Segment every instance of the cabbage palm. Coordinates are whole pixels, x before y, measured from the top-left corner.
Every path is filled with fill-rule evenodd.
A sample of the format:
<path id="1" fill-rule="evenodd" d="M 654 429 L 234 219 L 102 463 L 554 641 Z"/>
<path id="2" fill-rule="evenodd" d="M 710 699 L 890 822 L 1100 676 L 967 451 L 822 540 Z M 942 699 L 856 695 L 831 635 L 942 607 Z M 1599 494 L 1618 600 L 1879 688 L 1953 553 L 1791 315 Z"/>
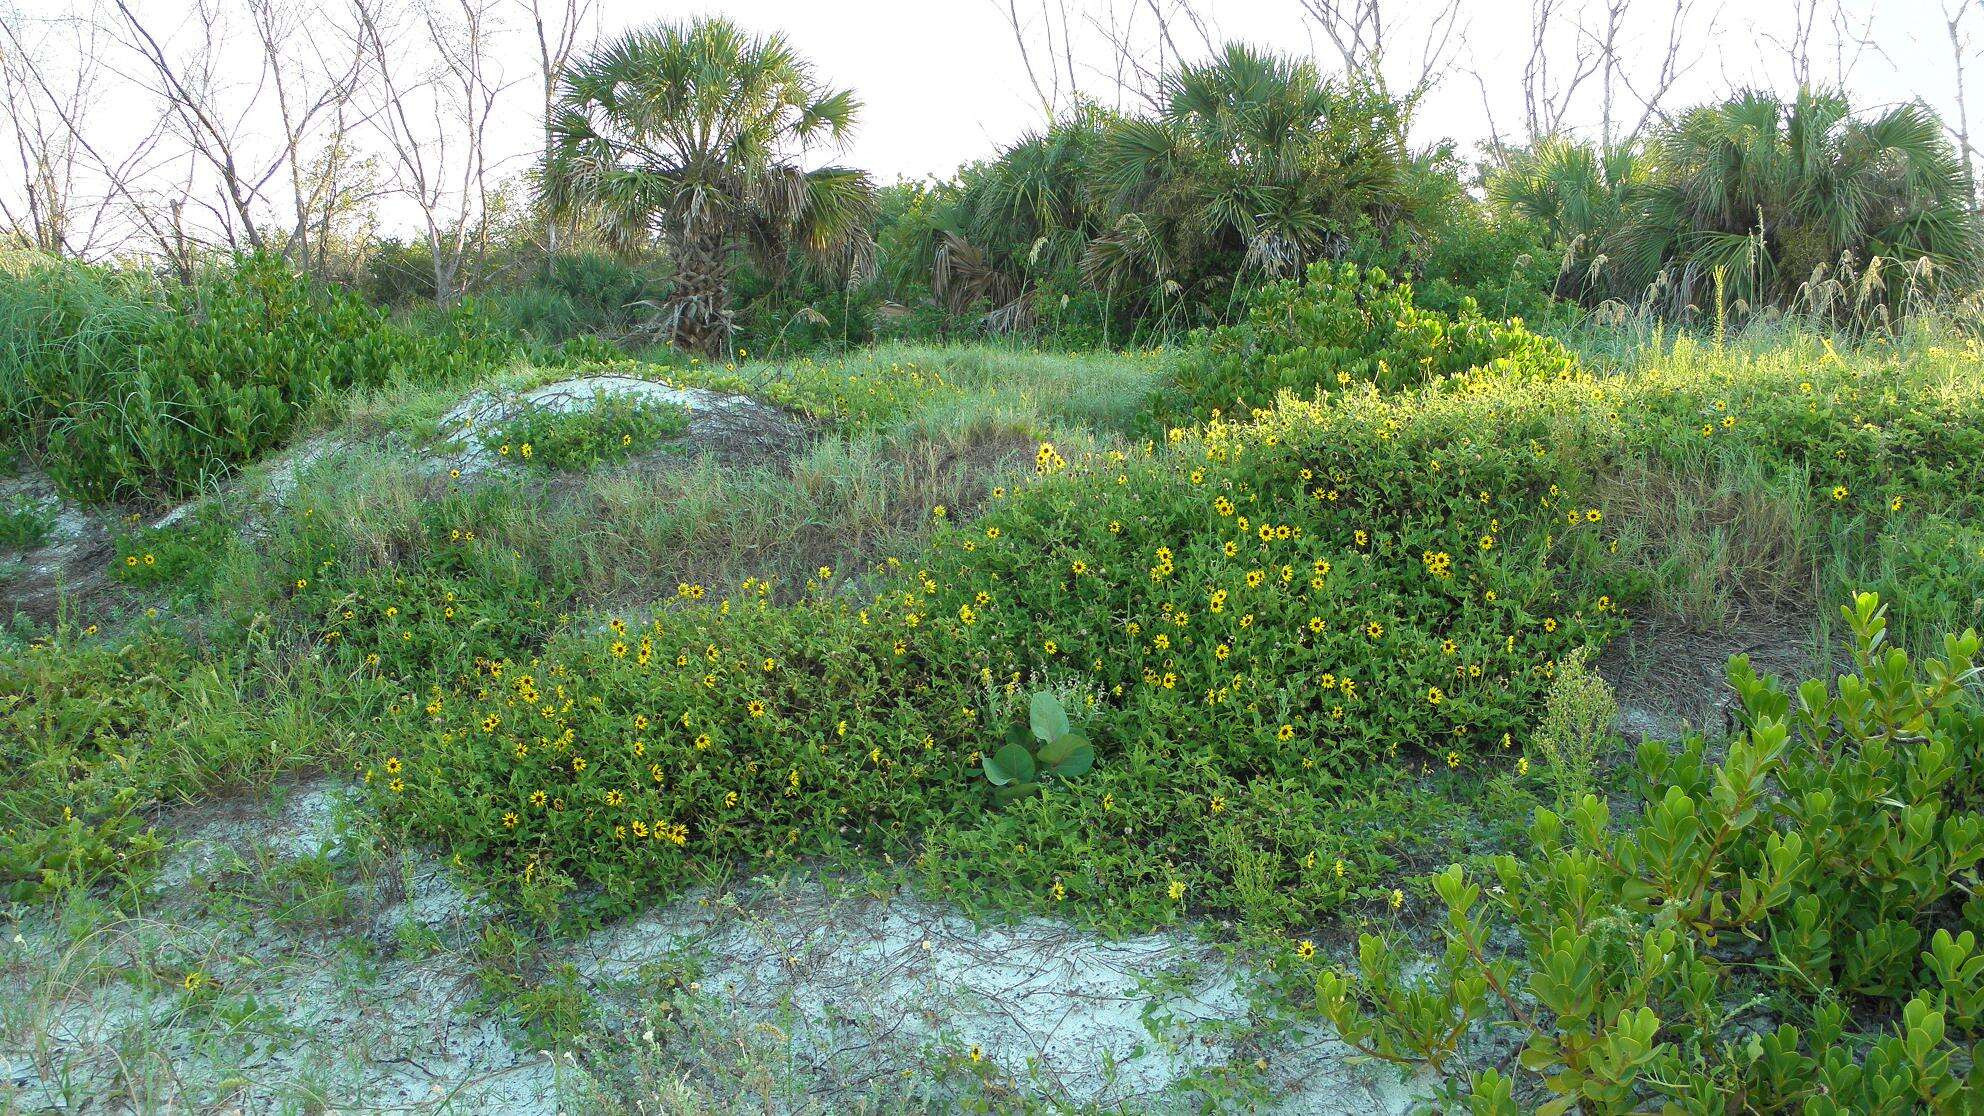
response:
<path id="1" fill-rule="evenodd" d="M 1488 199 L 1499 213 L 1534 223 L 1563 250 L 1557 294 L 1567 298 L 1590 290 L 1604 268 L 1603 246 L 1607 237 L 1621 227 L 1629 203 L 1647 180 L 1650 164 L 1636 146 L 1605 147 L 1561 137 L 1543 137 L 1525 149 L 1510 152 L 1504 164 L 1490 173 L 1486 184 Z"/>
<path id="2" fill-rule="evenodd" d="M 750 35 L 724 19 L 707 19 L 630 31 L 577 63 L 561 79 L 549 128 L 551 143 L 540 180 L 541 199 L 554 211 L 596 214 L 610 239 L 625 250 L 660 241 L 674 258 L 675 282 L 662 307 L 661 332 L 686 349 L 712 354 L 724 344 L 731 329 L 731 271 L 748 254 L 777 276 L 794 249 L 819 261 L 856 262 L 869 252 L 874 192 L 865 174 L 840 166 L 805 168 L 805 157 L 845 143 L 860 107 L 850 91 L 828 89 L 782 37 Z"/>
<path id="3" fill-rule="evenodd" d="M 1399 107 L 1372 90 L 1327 82 L 1311 63 L 1233 43 L 1208 62 L 1184 68 L 1166 80 L 1157 116 L 1120 121 L 1107 131 L 1098 148 L 1098 191 L 1112 215 L 1111 227 L 1091 243 L 1085 260 L 1092 277 L 1112 283 L 1133 278 L 1155 291 L 1182 288 L 1203 296 L 1205 283 L 1250 271 L 1270 275 L 1296 274 L 1311 260 L 1339 251 L 1362 226 L 1388 227 L 1408 214 L 1407 165 Z"/>
<path id="4" fill-rule="evenodd" d="M 1001 151 L 997 159 L 965 168 L 944 213 L 933 256 L 932 291 L 952 313 L 962 313 L 981 303 L 990 303 L 989 325 L 1024 323 L 1030 277 L 1047 275 L 1074 264 L 1098 226 L 1089 186 L 1095 145 L 1111 117 L 1097 108 L 1085 107 L 1039 133 L 1028 135 Z"/>
<path id="5" fill-rule="evenodd" d="M 1933 112 L 1908 103 L 1867 118 L 1855 117 L 1843 95 L 1825 90 L 1805 90 L 1789 103 L 1768 93 L 1753 92 L 1687 113 L 1658 140 L 1652 182 L 1635 190 L 1629 213 L 1607 247 L 1627 284 L 1643 288 L 1665 272 L 1682 299 L 1719 270 L 1731 298 L 1782 306 L 1797 297 L 1801 285 L 1832 270 L 1890 260 L 1934 271 L 1972 269 L 1977 237 L 1962 163 Z"/>

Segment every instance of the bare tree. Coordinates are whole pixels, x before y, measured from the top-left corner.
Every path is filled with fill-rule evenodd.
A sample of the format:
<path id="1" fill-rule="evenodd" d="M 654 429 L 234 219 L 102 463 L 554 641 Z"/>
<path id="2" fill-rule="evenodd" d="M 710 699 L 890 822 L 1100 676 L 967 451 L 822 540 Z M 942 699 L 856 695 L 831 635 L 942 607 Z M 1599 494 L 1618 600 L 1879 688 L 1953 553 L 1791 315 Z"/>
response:
<path id="1" fill-rule="evenodd" d="M 1865 20 L 1857 22 L 1843 0 L 1789 0 L 1791 26 L 1788 32 L 1761 30 L 1752 32 L 1760 48 L 1782 55 L 1794 85 L 1803 89 L 1822 82 L 1845 88 L 1867 52 L 1883 53 L 1874 33 L 1877 6 L 1870 4 Z M 1832 55 L 1831 74 L 1821 74 L 1815 69 L 1829 46 Z M 1822 24 L 1830 33 L 1821 36 Z"/>
<path id="2" fill-rule="evenodd" d="M 550 130 L 559 82 L 568 67 L 585 31 L 586 24 L 596 16 L 596 0 L 518 0 L 525 8 L 535 33 L 542 90 L 541 121 L 544 138 L 544 151 L 549 152 L 552 143 Z M 559 221 L 548 216 L 545 221 L 545 246 L 548 267 L 558 246 Z"/>
<path id="3" fill-rule="evenodd" d="M 1211 54 L 1218 46 L 1218 34 L 1198 0 L 1091 0 L 1071 13 L 1069 0 L 1037 0 L 1038 11 L 1022 0 L 991 0 L 1010 30 L 1029 84 L 1045 118 L 1051 121 L 1081 102 L 1109 103 L 1121 109 L 1127 100 L 1149 105 L 1162 87 L 1164 77 L 1191 60 Z"/>
<path id="4" fill-rule="evenodd" d="M 1966 69 L 1968 61 L 1975 51 L 1969 31 L 1963 26 L 1965 17 L 1971 12 L 1972 0 L 1945 0 L 1942 11 L 1953 63 L 1954 79 L 1954 103 L 1956 122 L 1954 134 L 1963 159 L 1966 185 L 1974 201 L 1976 195 L 1975 150 L 1971 139 L 1968 118 Z"/>
<path id="5" fill-rule="evenodd" d="M 1372 81 L 1383 95 L 1395 97 L 1408 108 L 1416 103 L 1445 76 L 1454 63 L 1458 36 L 1463 30 L 1461 0 L 1446 0 L 1440 3 L 1406 6 L 1419 15 L 1416 49 L 1404 55 L 1397 49 L 1401 28 L 1387 9 L 1387 0 L 1302 0 L 1302 7 L 1335 47 L 1346 70 Z M 1404 81 L 1393 81 L 1392 72 L 1402 64 Z"/>
<path id="6" fill-rule="evenodd" d="M 79 115 L 97 93 L 99 72 L 97 60 L 83 56 L 58 86 L 48 85 L 36 58 L 47 53 L 55 36 L 50 34 L 27 39 L 14 14 L 0 14 L 0 94 L 6 98 L 13 172 L 22 184 L 18 199 L 0 192 L 0 214 L 10 238 L 37 250 L 59 255 L 79 255 L 75 244 L 81 152 L 77 137 L 62 121 Z"/>
<path id="7" fill-rule="evenodd" d="M 191 50 L 176 58 L 125 0 L 112 0 L 121 18 L 126 44 L 138 56 L 144 76 L 137 82 L 160 100 L 192 157 L 214 175 L 223 203 L 209 206 L 230 247 L 264 248 L 261 214 L 255 202 L 262 188 L 282 167 L 279 159 L 251 168 L 243 152 L 245 120 L 251 115 L 267 76 L 265 71 L 244 91 L 224 81 L 219 69 L 227 35 L 225 14 L 213 0 L 196 0 L 189 23 L 197 35 Z"/>
<path id="8" fill-rule="evenodd" d="M 1530 24 L 1530 48 L 1521 76 L 1526 129 L 1531 138 L 1557 133 L 1565 128 L 1568 113 L 1583 86 L 1599 71 L 1603 59 L 1579 26 L 1577 12 L 1566 13 L 1562 0 L 1532 0 Z M 1561 28 L 1568 30 L 1571 40 L 1568 69 L 1555 63 L 1552 35 Z"/>
<path id="9" fill-rule="evenodd" d="M 9 105 L 5 118 L 23 191 L 17 199 L 0 190 L 0 217 L 21 242 L 46 251 L 90 260 L 122 249 L 135 233 L 163 252 L 171 239 L 156 210 L 142 203 L 139 183 L 153 177 L 159 169 L 160 128 L 121 129 L 127 138 L 114 146 L 102 144 L 89 123 L 102 104 L 107 42 L 100 20 L 75 14 L 37 23 L 10 12 L 0 18 L 0 91 Z"/>
<path id="10" fill-rule="evenodd" d="M 1033 24 L 1021 16 L 1018 0 L 1005 0 L 1000 6 L 1018 48 L 1023 68 L 1045 119 L 1050 121 L 1057 117 L 1063 108 L 1063 97 L 1075 94 L 1072 88 L 1064 90 L 1060 81 L 1060 73 L 1054 64 L 1052 56 L 1055 49 L 1055 29 L 1051 11 L 1044 0 L 1041 29 L 1045 44 L 1038 49 L 1047 57 L 1038 65 L 1035 59 L 1036 49 L 1032 33 Z M 1061 30 L 1061 49 L 1067 52 L 1068 29 L 1064 15 Z"/>
<path id="11" fill-rule="evenodd" d="M 1608 32 L 1606 88 L 1606 144 L 1635 142 L 1654 122 L 1669 119 L 1664 104 L 1677 83 L 1695 68 L 1703 54 L 1690 50 L 1690 44 L 1713 39 L 1720 13 L 1711 15 L 1706 26 L 1697 33 L 1691 27 L 1696 10 L 1693 0 L 1672 0 L 1665 32 L 1659 51 L 1648 54 L 1625 44 L 1625 50 Z M 1621 134 L 1614 131 L 1614 98 L 1612 86 L 1615 81 L 1640 105 L 1637 119 L 1630 129 Z M 1627 57 L 1651 57 L 1656 61 L 1650 73 L 1643 73 L 1623 60 Z M 1608 5 L 1624 9 L 1631 0 L 1608 0 Z"/>
<path id="12" fill-rule="evenodd" d="M 348 137 L 354 121 L 348 109 L 357 92 L 364 54 L 355 47 L 340 49 L 334 58 L 325 51 L 337 38 L 313 34 L 307 15 L 313 9 L 282 0 L 245 0 L 274 96 L 281 141 L 280 163 L 288 181 L 291 224 L 282 249 L 306 274 L 319 272 L 329 245 L 312 240 L 319 233 L 327 234 L 336 209 L 342 204 L 342 173 L 351 161 Z"/>
<path id="13" fill-rule="evenodd" d="M 369 118 L 384 145 L 398 194 L 414 204 L 431 257 L 435 300 L 449 304 L 461 294 L 468 278 L 463 265 L 485 246 L 491 164 L 488 134 L 505 82 L 494 58 L 492 38 L 500 31 L 493 14 L 495 0 L 436 0 L 410 18 L 391 11 L 387 0 L 352 0 L 358 43 L 370 72 L 369 88 L 380 101 Z"/>
<path id="14" fill-rule="evenodd" d="M 196 0 L 176 33 L 161 32 L 129 0 L 111 0 L 115 13 L 108 22 L 135 61 L 129 80 L 152 97 L 189 167 L 176 194 L 140 206 L 169 212 L 169 256 L 184 257 L 189 241 L 284 253 L 301 269 L 312 270 L 321 256 L 310 243 L 320 212 L 338 190 L 334 172 L 344 163 L 328 154 L 345 151 L 362 58 L 356 49 L 327 53 L 328 45 L 349 37 L 336 35 L 317 7 L 299 0 Z"/>

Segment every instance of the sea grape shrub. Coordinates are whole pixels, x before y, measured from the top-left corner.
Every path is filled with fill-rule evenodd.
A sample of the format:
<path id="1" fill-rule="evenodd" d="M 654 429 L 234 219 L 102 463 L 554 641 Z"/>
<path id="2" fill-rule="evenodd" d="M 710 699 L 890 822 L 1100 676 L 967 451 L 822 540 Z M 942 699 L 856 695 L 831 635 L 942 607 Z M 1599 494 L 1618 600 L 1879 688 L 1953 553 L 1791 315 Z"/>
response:
<path id="1" fill-rule="evenodd" d="M 1554 340 L 1532 333 L 1517 322 L 1497 322 L 1481 315 L 1470 300 L 1452 315 L 1416 307 L 1411 285 L 1393 281 L 1383 269 L 1319 261 L 1300 280 L 1287 279 L 1264 285 L 1249 296 L 1246 314 L 1237 322 L 1210 331 L 1178 363 L 1169 382 L 1153 402 L 1157 418 L 1172 425 L 1222 415 L 1243 420 L 1272 405 L 1283 392 L 1308 400 L 1319 393 L 1371 386 L 1382 392 L 1411 389 L 1440 378 L 1481 370 L 1498 375 L 1569 376 L 1576 368 L 1575 356 Z"/>
<path id="2" fill-rule="evenodd" d="M 1318 1008 L 1356 1048 L 1385 1061 L 1441 1069 L 1454 1107 L 1486 1112 L 1569 1111 L 1972 1112 L 1984 1099 L 1976 1049 L 1961 1050 L 1984 1034 L 1984 955 L 1978 951 L 1984 901 L 1973 897 L 1984 840 L 1980 787 L 1984 724 L 1976 688 L 1977 631 L 1945 638 L 1942 655 L 1915 662 L 1888 642 L 1885 607 L 1870 593 L 1842 609 L 1852 630 L 1854 670 L 1832 685 L 1813 679 L 1789 695 L 1738 656 L 1729 664 L 1743 725 L 1718 763 L 1700 738 L 1641 746 L 1644 803 L 1638 820 L 1617 828 L 1603 799 L 1588 795 L 1565 815 L 1538 809 L 1528 855 L 1494 857 L 1485 880 L 1456 865 L 1434 878 L 1446 911 L 1446 951 L 1425 973 L 1410 976 L 1396 948 L 1374 935 L 1361 940 L 1358 973 L 1328 970 L 1316 979 Z M 1466 1035 L 1485 1022 L 1514 1027 L 1524 1040 L 1514 1066 L 1466 1075 L 1460 1057 Z"/>
<path id="3" fill-rule="evenodd" d="M 980 759 L 984 776 L 994 788 L 995 801 L 1008 801 L 1038 791 L 1047 781 L 1077 778 L 1092 769 L 1095 761 L 1095 749 L 1084 734 L 1073 728 L 1062 703 L 1052 692 L 1042 691 L 1031 694 L 1024 716 L 1017 715 L 1008 723 L 1003 739 Z"/>

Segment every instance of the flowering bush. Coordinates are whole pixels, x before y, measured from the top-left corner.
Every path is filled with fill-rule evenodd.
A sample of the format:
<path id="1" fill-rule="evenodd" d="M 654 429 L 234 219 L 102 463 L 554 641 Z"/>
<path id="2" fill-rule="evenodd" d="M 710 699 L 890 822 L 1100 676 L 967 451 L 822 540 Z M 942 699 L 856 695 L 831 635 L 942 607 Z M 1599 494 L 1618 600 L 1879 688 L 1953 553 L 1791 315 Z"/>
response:
<path id="1" fill-rule="evenodd" d="M 615 630 L 563 622 L 569 594 L 481 532 L 500 512 L 482 488 L 453 494 L 378 548 L 421 556 L 415 564 L 309 572 L 295 599 L 334 655 L 407 684 L 389 747 L 367 763 L 387 811 L 416 833 L 469 844 L 498 887 L 596 885 L 620 905 L 730 863 L 849 850 L 912 857 L 933 887 L 976 902 L 1053 907 L 1122 927 L 1145 926 L 1195 910 L 1232 911 L 1257 930 L 1305 926 L 1349 901 L 1386 909 L 1451 827 L 1483 834 L 1466 796 L 1535 783 L 1536 727 L 1569 656 L 1610 639 L 1648 588 L 1631 552 L 1647 544 L 1599 508 L 1598 480 L 1629 461 L 1744 456 L 1809 487 L 1816 532 L 1843 540 L 1964 512 L 1978 401 L 1965 393 L 1924 394 L 1937 373 L 1905 359 L 1833 362 L 1820 350 L 1741 365 L 1679 346 L 1661 366 L 1635 379 L 1594 378 L 1511 361 L 1429 392 L 1384 394 L 1365 384 L 1307 402 L 1287 397 L 1254 422 L 1213 421 L 1139 448 L 1085 455 L 1042 444 L 1031 483 L 995 491 L 978 519 L 941 523 L 927 552 L 884 563 L 840 596 L 823 576 L 789 608 L 765 586 L 683 587 L 669 606 Z M 993 810 L 983 759 L 1003 745 L 1011 713 L 1039 690 L 1059 695 L 1098 757 L 1090 771 Z M 1976 559 L 1951 554 L 1950 586 L 1909 607 L 1938 609 Z M 335 549 L 325 538 L 297 546 L 299 565 Z M 525 674 L 541 698 L 533 705 L 511 687 Z"/>
<path id="2" fill-rule="evenodd" d="M 736 596 L 706 603 L 702 586 L 682 586 L 683 609 L 659 612 L 638 626 L 614 619 L 600 633 L 567 633 L 536 658 L 481 660 L 469 686 L 407 698 L 394 707 L 394 747 L 361 771 L 392 816 L 418 831 L 443 834 L 505 882 L 558 892 L 580 881 L 597 888 L 606 909 L 624 909 L 640 894 L 687 885 L 712 866 L 737 862 L 766 864 L 853 847 L 903 848 L 913 834 L 944 819 L 977 767 L 956 744 L 974 714 L 955 694 L 911 681 L 901 665 L 904 652 L 859 611 L 815 596 L 791 608 L 768 603 L 769 585 L 751 581 Z"/>
<path id="3" fill-rule="evenodd" d="M 1393 890 L 1385 832 L 1345 832 L 1342 791 L 1426 764 L 1445 773 L 1492 761 L 1510 767 L 1561 655 L 1621 628 L 1620 607 L 1595 581 L 1605 526 L 1563 453 L 1538 451 L 1613 438 L 1610 420 L 1574 405 L 1594 389 L 1566 380 L 1555 404 L 1511 391 L 1495 400 L 1407 402 L 1351 392 L 1332 404 L 1294 403 L 1252 425 L 1216 423 L 1159 447 L 1069 460 L 1042 444 L 1036 481 L 996 497 L 977 521 L 942 528 L 919 562 L 885 564 L 863 607 L 814 592 L 793 608 L 770 605 L 762 582 L 728 592 L 684 585 L 675 605 L 642 622 L 560 637 L 536 659 L 488 648 L 469 683 L 404 702 L 400 750 L 367 766 L 390 811 L 418 831 L 463 839 L 503 877 L 591 883 L 622 905 L 644 888 L 678 886 L 706 864 L 862 847 L 894 855 L 922 845 L 921 866 L 941 886 L 996 877 L 1012 902 L 1118 897 L 1143 921 L 1173 917 L 1190 902 L 1245 910 L 1276 921 L 1310 918 L 1360 889 Z M 1098 756 L 1091 771 L 989 812 L 983 759 L 1006 743 L 1006 712 L 1043 688 L 1065 696 Z M 379 622 L 332 611 L 329 627 L 349 655 Z M 1504 437 L 1479 439 L 1481 422 L 1498 423 Z M 465 646 L 478 624 L 455 620 Z M 1278 851 L 1254 848 L 1271 829 Z"/>

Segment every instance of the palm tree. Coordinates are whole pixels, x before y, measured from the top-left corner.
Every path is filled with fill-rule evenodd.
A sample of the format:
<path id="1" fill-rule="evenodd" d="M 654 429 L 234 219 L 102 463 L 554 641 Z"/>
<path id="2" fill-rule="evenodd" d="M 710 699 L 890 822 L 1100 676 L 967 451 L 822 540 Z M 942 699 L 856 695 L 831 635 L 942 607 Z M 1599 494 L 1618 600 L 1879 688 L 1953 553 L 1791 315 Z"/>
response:
<path id="1" fill-rule="evenodd" d="M 1636 146 L 1601 146 L 1555 136 L 1542 138 L 1526 148 L 1510 152 L 1504 163 L 1489 174 L 1486 185 L 1489 201 L 1498 213 L 1531 222 L 1564 251 L 1555 293 L 1560 297 L 1574 297 L 1591 291 L 1603 280 L 1605 239 L 1621 226 L 1633 193 L 1645 184 L 1650 165 Z"/>
<path id="2" fill-rule="evenodd" d="M 1363 228 L 1384 230 L 1409 217 L 1408 168 L 1400 106 L 1371 89 L 1326 81 L 1311 63 L 1233 43 L 1205 64 L 1186 67 L 1166 79 L 1157 116 L 1122 120 L 1109 129 L 1098 146 L 1099 189 L 1113 215 L 1110 228 L 1090 244 L 1085 263 L 1093 278 L 1112 284 L 1133 278 L 1155 292 L 1177 289 L 1206 298 L 1206 284 L 1252 272 L 1273 276 L 1298 274 L 1311 260 L 1338 252 Z"/>
<path id="3" fill-rule="evenodd" d="M 1769 93 L 1751 92 L 1687 113 L 1658 140 L 1652 181 L 1636 189 L 1623 223 L 1606 245 L 1627 284 L 1641 289 L 1666 274 L 1680 300 L 1719 272 L 1730 298 L 1784 306 L 1812 279 L 1849 268 L 1895 261 L 1926 272 L 1971 270 L 1976 260 L 1977 232 L 1962 164 L 1932 111 L 1907 103 L 1869 118 L 1855 117 L 1843 95 L 1827 90 L 1804 90 L 1789 104 Z"/>
<path id="4" fill-rule="evenodd" d="M 712 355 L 723 347 L 731 331 L 731 276 L 740 258 L 750 256 L 778 278 L 794 252 L 851 276 L 872 257 L 873 188 L 864 173 L 836 165 L 805 169 L 806 156 L 845 144 L 860 106 L 849 91 L 827 89 L 781 36 L 752 36 L 724 19 L 704 19 L 631 31 L 580 61 L 560 81 L 540 183 L 541 199 L 553 212 L 594 214 L 613 243 L 627 251 L 659 241 L 673 257 L 676 277 L 657 326 L 685 349 Z"/>
<path id="5" fill-rule="evenodd" d="M 1092 106 L 1085 106 L 1041 132 L 1026 136 L 1002 150 L 996 159 L 964 168 L 941 216 L 932 258 L 932 293 L 952 314 L 962 314 L 979 305 L 988 307 L 984 322 L 994 330 L 1023 326 L 1031 317 L 1027 303 L 1038 278 L 1072 266 L 1098 227 L 1089 189 L 1095 145 L 1111 116 Z"/>

